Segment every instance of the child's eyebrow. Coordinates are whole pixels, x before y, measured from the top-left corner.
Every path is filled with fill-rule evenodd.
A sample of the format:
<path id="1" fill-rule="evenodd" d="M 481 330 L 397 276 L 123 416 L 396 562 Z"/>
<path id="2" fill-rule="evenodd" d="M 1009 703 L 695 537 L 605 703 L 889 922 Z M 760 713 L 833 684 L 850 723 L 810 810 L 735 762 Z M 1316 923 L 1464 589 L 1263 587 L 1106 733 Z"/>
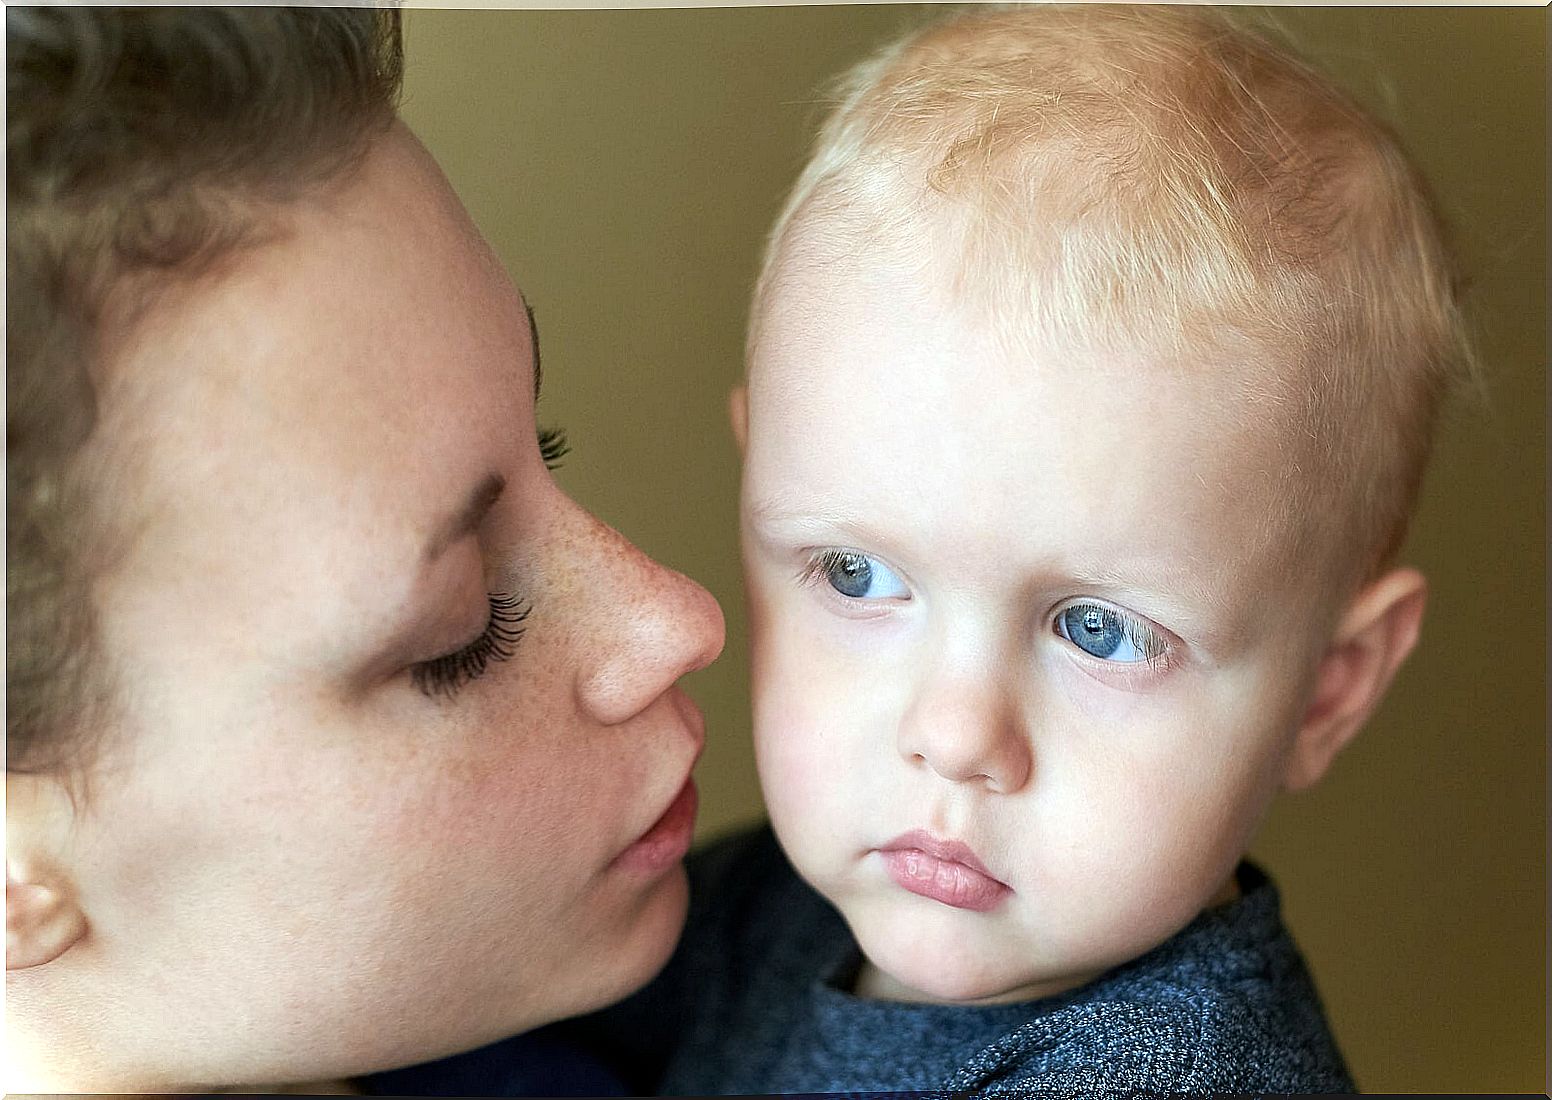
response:
<path id="1" fill-rule="evenodd" d="M 1211 583 L 1224 577 L 1225 571 L 1208 566 L 1203 576 L 1161 558 L 1108 556 L 1103 559 L 1062 562 L 1059 571 L 1074 582 L 1101 591 L 1126 592 L 1143 591 L 1152 595 L 1162 603 L 1177 609 L 1176 614 L 1192 623 L 1195 635 L 1207 649 L 1216 650 L 1243 640 L 1248 624 L 1243 600 L 1224 585 Z"/>
<path id="2" fill-rule="evenodd" d="M 828 528 L 862 526 L 863 533 L 867 533 L 865 525 L 860 525 L 842 509 L 821 509 L 806 505 L 791 503 L 772 497 L 768 497 L 746 503 L 746 510 L 751 520 L 765 527 L 776 527 L 788 529 Z"/>
<path id="3" fill-rule="evenodd" d="M 772 499 L 747 504 L 746 511 L 757 535 L 779 539 L 806 538 L 834 540 L 837 535 L 877 551 L 895 549 L 897 541 L 886 532 L 842 510 L 819 510 L 809 507 L 794 507 Z"/>

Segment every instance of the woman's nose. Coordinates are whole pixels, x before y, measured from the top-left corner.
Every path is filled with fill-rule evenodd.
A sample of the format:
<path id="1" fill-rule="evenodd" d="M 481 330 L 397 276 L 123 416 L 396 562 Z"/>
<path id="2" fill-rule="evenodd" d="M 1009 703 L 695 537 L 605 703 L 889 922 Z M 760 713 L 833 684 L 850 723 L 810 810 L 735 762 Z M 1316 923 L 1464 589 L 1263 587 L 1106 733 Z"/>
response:
<path id="1" fill-rule="evenodd" d="M 978 784 L 995 793 L 1012 794 L 1022 789 L 1031 777 L 1034 765 L 1032 745 L 1015 700 L 989 677 L 969 676 L 960 679 L 938 678 L 915 696 L 903 717 L 898 734 L 898 749 L 908 764 L 924 766 L 950 782 Z"/>
<path id="2" fill-rule="evenodd" d="M 579 643 L 577 694 L 580 706 L 594 721 L 611 726 L 628 720 L 652 704 L 683 675 L 709 665 L 723 649 L 725 629 L 722 611 L 710 593 L 692 580 L 653 561 L 613 529 L 590 516 L 597 553 L 596 565 L 607 573 L 590 587 L 594 594 L 589 625 Z"/>

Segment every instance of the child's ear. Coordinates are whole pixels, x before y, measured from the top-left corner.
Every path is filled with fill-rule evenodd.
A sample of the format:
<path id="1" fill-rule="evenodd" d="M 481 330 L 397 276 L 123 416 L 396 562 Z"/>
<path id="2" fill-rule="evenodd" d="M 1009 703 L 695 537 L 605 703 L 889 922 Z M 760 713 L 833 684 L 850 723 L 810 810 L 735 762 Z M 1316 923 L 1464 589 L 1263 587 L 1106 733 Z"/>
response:
<path id="1" fill-rule="evenodd" d="M 63 806 L 69 797 L 48 777 L 8 774 L 6 783 L 7 819 L 6 888 L 6 970 L 18 970 L 46 964 L 61 956 L 84 937 L 88 923 L 68 872 L 53 857 L 61 836 Z"/>
<path id="2" fill-rule="evenodd" d="M 729 396 L 729 416 L 732 429 L 741 457 L 745 452 L 747 440 L 747 385 L 740 384 L 732 389 Z"/>
<path id="3" fill-rule="evenodd" d="M 1427 597 L 1427 582 L 1416 569 L 1404 568 L 1390 571 L 1364 587 L 1349 604 L 1318 667 L 1314 692 L 1287 760 L 1283 780 L 1284 789 L 1294 791 L 1308 788 L 1322 777 L 1339 751 L 1350 742 L 1378 705 L 1398 669 L 1417 643 Z"/>

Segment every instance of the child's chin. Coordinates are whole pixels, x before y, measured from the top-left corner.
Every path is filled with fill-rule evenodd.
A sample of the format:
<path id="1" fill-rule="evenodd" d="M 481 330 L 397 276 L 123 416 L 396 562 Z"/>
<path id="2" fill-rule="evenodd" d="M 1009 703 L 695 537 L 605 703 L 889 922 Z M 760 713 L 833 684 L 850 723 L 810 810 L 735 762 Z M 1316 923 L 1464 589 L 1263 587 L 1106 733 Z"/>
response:
<path id="1" fill-rule="evenodd" d="M 1018 979 L 1000 968 L 990 967 L 983 961 L 966 955 L 962 948 L 955 950 L 939 949 L 918 939 L 889 942 L 880 936 L 875 942 L 863 939 L 859 946 L 875 968 L 871 990 L 865 986 L 858 991 L 892 1000 L 952 1004 L 969 1004 L 993 1001 L 1024 999 L 1017 993 Z"/>

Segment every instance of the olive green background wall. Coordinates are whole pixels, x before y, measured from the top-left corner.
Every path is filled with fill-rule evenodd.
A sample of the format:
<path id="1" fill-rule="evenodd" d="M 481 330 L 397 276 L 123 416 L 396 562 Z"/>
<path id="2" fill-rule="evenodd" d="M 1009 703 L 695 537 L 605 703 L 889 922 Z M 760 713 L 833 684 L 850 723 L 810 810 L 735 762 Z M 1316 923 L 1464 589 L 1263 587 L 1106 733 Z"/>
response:
<path id="1" fill-rule="evenodd" d="M 1278 806 L 1254 850 L 1279 876 L 1291 925 L 1310 958 L 1338 1035 L 1365 1090 L 1544 1090 L 1545 996 L 1545 11 L 1538 9 L 1280 9 L 1275 18 L 1353 89 L 1397 124 L 1458 226 L 1474 278 L 1483 357 L 1492 375 L 1488 408 L 1459 408 L 1445 428 L 1407 556 L 1434 582 L 1424 640 L 1378 716 L 1319 789 Z M 557 476 L 576 497 L 655 556 L 705 583 L 728 611 L 726 657 L 688 683 L 709 718 L 708 747 L 698 773 L 703 795 L 702 838 L 758 818 L 762 812 L 749 749 L 742 609 L 735 536 L 736 452 L 726 425 L 725 395 L 740 375 L 745 303 L 765 229 L 803 158 L 823 79 L 931 9 L 886 6 L 617 11 L 410 11 L 405 24 L 409 70 L 404 109 L 537 311 L 543 338 L 546 383 L 540 422 L 566 426 L 576 449 Z"/>

